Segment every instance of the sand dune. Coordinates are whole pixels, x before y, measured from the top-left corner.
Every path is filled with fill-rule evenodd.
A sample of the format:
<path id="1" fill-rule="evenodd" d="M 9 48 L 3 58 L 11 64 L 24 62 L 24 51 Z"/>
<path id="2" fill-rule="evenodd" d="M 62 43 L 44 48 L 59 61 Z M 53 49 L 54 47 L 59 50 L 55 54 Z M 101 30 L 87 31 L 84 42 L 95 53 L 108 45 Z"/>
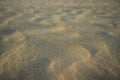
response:
<path id="1" fill-rule="evenodd" d="M 120 4 L 120 0 L 99 0 L 101 1 L 95 0 L 0 0 L 0 80 L 119 80 L 120 78 Z"/>

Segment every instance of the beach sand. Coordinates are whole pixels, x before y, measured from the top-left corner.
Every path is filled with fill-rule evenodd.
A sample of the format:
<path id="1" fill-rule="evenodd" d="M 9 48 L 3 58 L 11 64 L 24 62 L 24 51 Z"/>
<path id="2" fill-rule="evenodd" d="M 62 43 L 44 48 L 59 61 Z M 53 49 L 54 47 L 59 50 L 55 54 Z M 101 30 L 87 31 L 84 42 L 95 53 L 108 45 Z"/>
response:
<path id="1" fill-rule="evenodd" d="M 0 80 L 120 80 L 120 0 L 0 0 Z"/>

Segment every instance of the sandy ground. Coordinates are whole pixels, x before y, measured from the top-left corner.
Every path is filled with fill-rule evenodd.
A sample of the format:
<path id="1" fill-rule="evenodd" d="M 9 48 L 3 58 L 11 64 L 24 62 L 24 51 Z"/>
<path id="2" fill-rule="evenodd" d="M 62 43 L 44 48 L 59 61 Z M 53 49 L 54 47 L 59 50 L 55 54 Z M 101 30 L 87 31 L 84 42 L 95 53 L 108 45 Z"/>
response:
<path id="1" fill-rule="evenodd" d="M 0 80 L 120 80 L 120 0 L 0 0 Z"/>

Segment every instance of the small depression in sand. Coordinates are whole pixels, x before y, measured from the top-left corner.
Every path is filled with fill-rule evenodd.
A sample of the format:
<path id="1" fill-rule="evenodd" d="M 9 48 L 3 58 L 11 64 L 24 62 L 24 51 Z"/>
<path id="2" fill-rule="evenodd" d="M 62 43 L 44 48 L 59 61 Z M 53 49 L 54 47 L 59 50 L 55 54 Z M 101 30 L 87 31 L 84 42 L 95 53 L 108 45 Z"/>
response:
<path id="1" fill-rule="evenodd" d="M 99 0 L 101 1 L 95 0 L 0 0 L 0 80 L 120 80 L 120 22 L 120 0 Z"/>

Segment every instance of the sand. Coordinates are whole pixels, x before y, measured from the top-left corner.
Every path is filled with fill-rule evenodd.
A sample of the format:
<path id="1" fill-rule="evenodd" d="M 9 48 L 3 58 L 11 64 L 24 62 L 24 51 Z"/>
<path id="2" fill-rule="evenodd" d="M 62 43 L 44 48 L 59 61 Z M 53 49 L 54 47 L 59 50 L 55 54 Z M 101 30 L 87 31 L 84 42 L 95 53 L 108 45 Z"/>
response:
<path id="1" fill-rule="evenodd" d="M 0 80 L 120 80 L 120 0 L 0 0 Z"/>

